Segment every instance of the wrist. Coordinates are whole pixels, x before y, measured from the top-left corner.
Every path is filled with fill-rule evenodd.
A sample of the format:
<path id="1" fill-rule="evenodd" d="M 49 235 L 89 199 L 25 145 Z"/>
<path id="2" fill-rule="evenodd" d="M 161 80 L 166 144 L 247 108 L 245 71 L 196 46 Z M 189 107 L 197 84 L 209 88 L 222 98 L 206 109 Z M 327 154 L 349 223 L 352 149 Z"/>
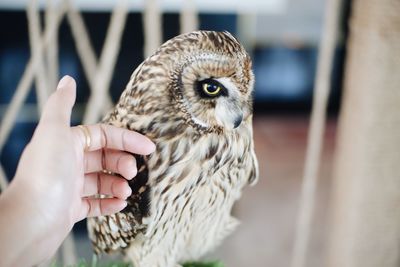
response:
<path id="1" fill-rule="evenodd" d="M 32 234 L 35 233 L 28 222 L 30 221 L 28 217 L 29 215 L 28 210 L 25 210 L 23 202 L 15 191 L 15 187 L 11 184 L 2 194 L 0 197 L 0 211 L 1 215 L 0 220 L 1 231 L 0 238 L 0 265 L 3 266 L 17 265 L 17 262 L 27 247 L 31 245 L 34 239 Z"/>
<path id="2" fill-rule="evenodd" d="M 35 206 L 36 199 L 32 197 L 32 192 L 29 190 L 24 190 L 24 186 L 19 185 L 18 179 L 15 179 L 0 197 L 0 211 L 1 215 L 0 220 L 0 266 L 7 266 L 30 265 L 35 264 L 44 259 L 43 256 L 47 248 L 42 243 L 46 236 L 49 226 L 43 219 Z"/>

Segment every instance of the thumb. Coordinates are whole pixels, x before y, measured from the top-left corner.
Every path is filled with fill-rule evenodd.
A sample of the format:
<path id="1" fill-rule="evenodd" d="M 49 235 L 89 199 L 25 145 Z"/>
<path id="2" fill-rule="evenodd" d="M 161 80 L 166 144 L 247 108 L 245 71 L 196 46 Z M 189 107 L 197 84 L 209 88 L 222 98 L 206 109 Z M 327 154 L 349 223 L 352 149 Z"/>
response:
<path id="1" fill-rule="evenodd" d="M 76 83 L 74 79 L 66 74 L 60 81 L 55 92 L 54 91 L 47 101 L 43 109 L 42 115 L 40 120 L 40 124 L 55 123 L 61 123 L 65 125 L 70 125 L 71 115 L 72 109 L 75 102 L 76 96 Z"/>

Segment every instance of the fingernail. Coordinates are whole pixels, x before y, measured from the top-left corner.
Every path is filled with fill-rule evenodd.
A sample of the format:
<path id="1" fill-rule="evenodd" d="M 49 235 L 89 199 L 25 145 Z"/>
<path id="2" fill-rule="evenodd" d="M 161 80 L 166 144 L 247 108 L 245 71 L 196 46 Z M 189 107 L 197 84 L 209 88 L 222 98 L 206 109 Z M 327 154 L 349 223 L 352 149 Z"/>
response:
<path id="1" fill-rule="evenodd" d="M 66 87 L 71 81 L 71 77 L 67 75 L 65 75 L 59 82 L 57 88 L 58 90 Z"/>
<path id="2" fill-rule="evenodd" d="M 137 168 L 136 168 L 132 170 L 132 174 L 130 176 L 129 180 L 132 180 L 137 174 Z"/>
<path id="3" fill-rule="evenodd" d="M 152 149 L 153 153 L 156 149 L 156 146 L 153 142 L 152 145 L 153 145 Z"/>
<path id="4" fill-rule="evenodd" d="M 151 147 L 149 153 L 150 154 L 154 152 L 155 152 L 156 148 L 156 146 L 152 141 L 151 143 Z"/>
<path id="5" fill-rule="evenodd" d="M 132 190 L 129 186 L 127 192 L 129 193 L 127 194 L 129 198 L 130 195 L 131 197 L 132 191 Z"/>

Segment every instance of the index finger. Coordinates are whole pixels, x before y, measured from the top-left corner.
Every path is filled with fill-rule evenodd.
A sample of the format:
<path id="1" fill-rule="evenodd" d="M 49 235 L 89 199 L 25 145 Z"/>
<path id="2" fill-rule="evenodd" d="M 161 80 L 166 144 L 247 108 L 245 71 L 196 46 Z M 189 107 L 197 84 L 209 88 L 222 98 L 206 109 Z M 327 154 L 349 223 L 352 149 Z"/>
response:
<path id="1" fill-rule="evenodd" d="M 145 136 L 134 131 L 109 125 L 103 124 L 96 124 L 94 125 L 84 125 L 88 131 L 90 135 L 90 146 L 87 151 L 94 151 L 102 148 L 106 148 L 125 151 L 137 154 L 147 155 L 155 151 L 155 144 L 149 139 Z M 86 145 L 86 139 L 85 132 L 77 127 L 73 127 L 73 129 L 77 135 L 79 139 L 83 150 Z"/>

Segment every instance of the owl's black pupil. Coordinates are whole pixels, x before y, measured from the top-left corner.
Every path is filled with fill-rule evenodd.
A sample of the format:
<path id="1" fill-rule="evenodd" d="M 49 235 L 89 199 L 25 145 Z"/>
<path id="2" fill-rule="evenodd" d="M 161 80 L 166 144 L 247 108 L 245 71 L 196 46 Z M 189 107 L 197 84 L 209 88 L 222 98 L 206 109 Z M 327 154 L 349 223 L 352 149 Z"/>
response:
<path id="1" fill-rule="evenodd" d="M 213 92 L 217 91 L 218 90 L 218 86 L 214 84 L 207 84 L 207 90 L 212 93 Z"/>

